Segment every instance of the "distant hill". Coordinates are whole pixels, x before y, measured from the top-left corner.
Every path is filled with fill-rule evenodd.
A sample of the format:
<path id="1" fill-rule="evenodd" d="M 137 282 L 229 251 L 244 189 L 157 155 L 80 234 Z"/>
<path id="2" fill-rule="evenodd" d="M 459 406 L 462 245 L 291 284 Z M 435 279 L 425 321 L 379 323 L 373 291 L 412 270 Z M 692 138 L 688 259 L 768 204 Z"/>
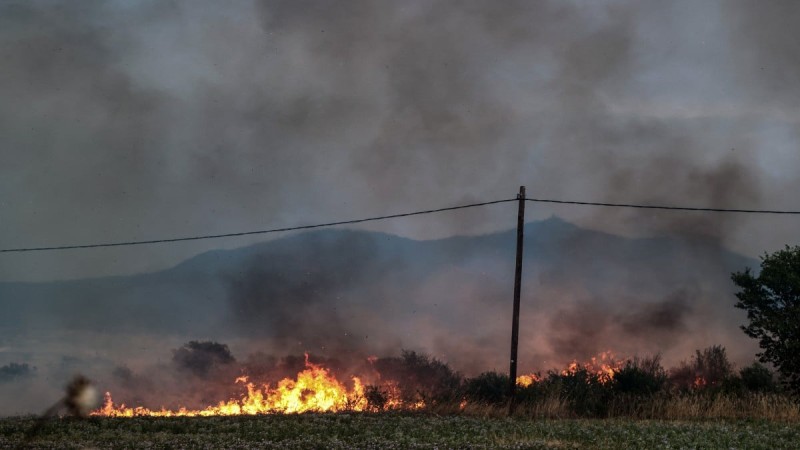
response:
<path id="1" fill-rule="evenodd" d="M 255 341 L 274 351 L 285 350 L 391 352 L 403 347 L 425 350 L 467 371 L 506 366 L 516 230 L 419 242 L 383 233 L 332 229 L 294 235 L 238 249 L 208 251 L 167 270 L 139 275 L 44 283 L 0 283 L 0 336 L 58 331 L 90 331 L 94 333 L 178 336 L 187 340 L 199 337 Z M 737 328 L 744 318 L 735 308 L 730 273 L 759 263 L 709 242 L 668 238 L 630 239 L 580 228 L 555 217 L 525 225 L 521 352 L 533 364 L 584 357 L 608 348 L 623 353 L 663 352 L 667 357 L 688 356 L 691 349 L 722 342 L 735 358 L 746 359 L 755 346 Z"/>

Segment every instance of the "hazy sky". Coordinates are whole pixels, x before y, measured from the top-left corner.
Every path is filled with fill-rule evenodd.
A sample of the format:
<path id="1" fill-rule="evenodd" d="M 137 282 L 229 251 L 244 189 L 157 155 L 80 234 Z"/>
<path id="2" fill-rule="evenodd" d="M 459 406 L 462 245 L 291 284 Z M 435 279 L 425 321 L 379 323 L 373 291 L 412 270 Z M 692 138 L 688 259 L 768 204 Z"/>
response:
<path id="1" fill-rule="evenodd" d="M 0 10 L 0 248 L 93 243 L 221 233 L 338 220 L 511 197 L 523 183 L 532 197 L 750 208 L 800 209 L 800 26 L 800 2 L 794 1 L 311 1 L 4 1 Z M 556 214 L 582 225 L 627 235 L 702 235 L 752 256 L 798 241 L 799 218 L 702 215 L 528 205 L 530 220 Z M 0 280 L 45 280 L 132 273 L 160 269 L 207 249 L 245 245 L 264 237 L 166 245 L 26 254 L 0 253 Z M 370 227 L 419 239 L 509 228 L 515 224 L 514 205 L 509 204 L 375 224 Z"/>

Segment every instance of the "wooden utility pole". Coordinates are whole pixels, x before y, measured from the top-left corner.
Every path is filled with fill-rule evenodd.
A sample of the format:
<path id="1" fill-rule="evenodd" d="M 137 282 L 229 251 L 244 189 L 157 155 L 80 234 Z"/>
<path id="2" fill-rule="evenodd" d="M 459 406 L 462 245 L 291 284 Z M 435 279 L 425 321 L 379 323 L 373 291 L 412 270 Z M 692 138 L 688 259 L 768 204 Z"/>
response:
<path id="1" fill-rule="evenodd" d="M 523 253 L 524 221 L 525 199 L 526 197 L 525 186 L 521 186 L 517 197 L 518 203 L 517 238 L 515 276 L 513 308 L 510 363 L 509 378 L 509 414 L 512 415 L 516 407 L 516 385 L 517 363 L 519 328 L 519 319 L 522 269 Z"/>

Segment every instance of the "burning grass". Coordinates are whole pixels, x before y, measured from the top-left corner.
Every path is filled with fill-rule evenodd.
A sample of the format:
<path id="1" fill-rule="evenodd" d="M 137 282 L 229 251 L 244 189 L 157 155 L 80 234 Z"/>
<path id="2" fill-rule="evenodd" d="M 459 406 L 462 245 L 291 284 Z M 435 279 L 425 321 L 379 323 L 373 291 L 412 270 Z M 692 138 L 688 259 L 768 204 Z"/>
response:
<path id="1" fill-rule="evenodd" d="M 787 393 L 783 393 L 766 368 L 756 365 L 734 372 L 721 347 L 712 347 L 696 354 L 694 359 L 668 372 L 661 366 L 659 357 L 620 360 L 607 351 L 583 363 L 573 362 L 561 370 L 521 375 L 517 380 L 518 415 L 535 418 L 602 418 L 623 417 L 641 419 L 693 420 L 698 419 L 760 419 L 800 421 L 800 404 Z M 173 409 L 115 404 L 109 393 L 104 405 L 94 412 L 95 416 L 120 417 L 155 416 L 159 417 L 196 416 L 220 416 L 338 412 L 426 411 L 441 414 L 455 414 L 499 417 L 507 414 L 509 377 L 490 371 L 473 378 L 464 378 L 441 362 L 413 352 L 404 352 L 400 358 L 368 358 L 370 383 L 365 383 L 360 376 L 337 377 L 331 369 L 305 358 L 305 368 L 294 377 L 284 378 L 273 384 L 253 382 L 244 375 L 236 379 L 235 385 L 241 394 L 205 407 L 193 409 L 182 407 Z"/>
<path id="2" fill-rule="evenodd" d="M 170 410 L 163 408 L 155 410 L 144 407 L 128 407 L 124 405 L 114 405 L 111 394 L 107 392 L 103 407 L 93 413 L 94 415 L 112 417 L 157 416 L 162 417 L 185 416 L 216 416 L 249 415 L 276 413 L 290 414 L 294 413 L 313 412 L 362 411 L 367 407 L 363 384 L 358 377 L 352 377 L 352 389 L 347 387 L 330 374 L 329 370 L 323 367 L 309 362 L 306 354 L 306 369 L 300 372 L 295 379 L 284 378 L 273 388 L 266 384 L 260 387 L 243 376 L 237 378 L 235 382 L 244 385 L 247 391 L 241 398 L 218 402 L 219 404 L 196 410 L 184 408 Z"/>

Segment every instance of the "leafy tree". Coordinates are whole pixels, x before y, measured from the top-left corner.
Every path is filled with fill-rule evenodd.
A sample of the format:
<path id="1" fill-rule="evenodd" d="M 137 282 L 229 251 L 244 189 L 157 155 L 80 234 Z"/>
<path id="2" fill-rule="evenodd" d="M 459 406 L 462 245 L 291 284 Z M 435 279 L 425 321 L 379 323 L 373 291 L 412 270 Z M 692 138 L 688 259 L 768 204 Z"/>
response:
<path id="1" fill-rule="evenodd" d="M 762 256 L 761 272 L 755 276 L 748 267 L 744 272 L 732 273 L 732 280 L 741 289 L 736 295 L 738 301 L 735 306 L 746 311 L 749 324 L 741 327 L 747 335 L 758 340 L 762 351 L 758 354 L 760 362 L 772 364 L 785 379 L 792 390 L 800 394 L 800 246 L 791 247 L 787 246 L 784 250 Z"/>

